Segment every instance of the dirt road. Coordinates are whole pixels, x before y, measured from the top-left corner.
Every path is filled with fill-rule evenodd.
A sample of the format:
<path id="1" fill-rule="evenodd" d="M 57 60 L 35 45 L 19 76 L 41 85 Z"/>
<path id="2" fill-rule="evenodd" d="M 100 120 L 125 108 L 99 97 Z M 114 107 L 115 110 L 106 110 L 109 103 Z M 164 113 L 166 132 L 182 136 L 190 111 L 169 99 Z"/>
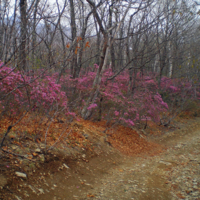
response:
<path id="1" fill-rule="evenodd" d="M 195 200 L 200 199 L 200 130 L 195 131 L 189 132 L 185 135 L 180 132 L 180 136 L 168 136 L 167 144 L 170 146 L 167 151 L 157 156 L 146 158 L 125 158 L 122 165 L 115 169 L 110 171 L 107 177 L 101 180 L 101 185 L 89 192 L 95 195 L 94 199 L 109 199 L 118 200 L 122 199 L 151 200 L 160 200 L 191 199 Z"/>
<path id="2" fill-rule="evenodd" d="M 200 118 L 193 123 L 173 132 L 167 133 L 161 137 L 154 139 L 155 142 L 166 147 L 164 151 L 158 155 L 152 156 L 128 157 L 121 154 L 107 145 L 106 153 L 101 154 L 92 158 L 88 159 L 86 154 L 80 154 L 78 158 L 74 160 L 61 159 L 55 155 L 55 169 L 48 172 L 48 167 L 42 171 L 37 175 L 37 179 L 33 181 L 33 179 L 23 180 L 19 183 L 17 191 L 13 195 L 15 199 L 44 200 L 86 200 L 90 199 L 101 200 L 129 200 L 133 199 L 138 200 L 175 200 L 177 199 L 200 200 Z"/>

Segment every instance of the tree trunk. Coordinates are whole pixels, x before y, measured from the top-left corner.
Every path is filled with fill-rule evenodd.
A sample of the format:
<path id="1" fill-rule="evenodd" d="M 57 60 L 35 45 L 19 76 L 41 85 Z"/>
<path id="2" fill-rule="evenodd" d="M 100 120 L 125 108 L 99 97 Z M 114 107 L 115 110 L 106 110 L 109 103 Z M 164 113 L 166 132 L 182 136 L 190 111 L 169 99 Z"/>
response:
<path id="1" fill-rule="evenodd" d="M 37 15 L 38 5 L 40 1 L 41 0 L 36 0 L 34 7 L 33 20 L 33 26 L 32 41 L 32 69 L 34 70 L 36 63 L 36 59 L 35 55 L 36 49 L 35 51 L 36 45 L 36 29 L 37 17 L 36 19 Z"/>
<path id="2" fill-rule="evenodd" d="M 115 52 L 113 43 L 112 41 L 110 48 L 111 63 L 112 71 L 114 72 L 116 68 L 115 65 Z M 112 4 L 109 9 L 109 28 L 113 27 L 112 26 L 112 20 L 113 8 L 112 8 L 114 4 L 114 1 L 112 0 Z M 109 34 L 110 34 L 111 42 L 113 38 L 112 37 L 112 29 Z"/>
<path id="3" fill-rule="evenodd" d="M 87 0 L 87 1 L 91 6 L 93 8 L 93 12 L 94 16 L 96 19 L 99 26 L 100 30 L 103 35 L 104 39 L 103 47 L 101 51 L 100 64 L 99 68 L 98 69 L 97 74 L 93 83 L 92 89 L 93 88 L 87 101 L 81 112 L 82 117 L 85 119 L 87 119 L 90 115 L 91 111 L 87 109 L 90 103 L 94 103 L 99 93 L 100 89 L 100 85 L 104 70 L 105 70 L 107 63 L 109 50 L 111 45 L 116 34 L 115 32 L 115 34 L 111 42 L 110 40 L 109 42 L 108 31 L 109 30 L 105 30 L 102 24 L 102 22 L 99 16 L 94 2 L 90 0 Z M 131 3 L 129 3 L 129 5 L 126 10 L 123 16 L 121 21 L 118 26 L 116 32 L 119 31 L 121 25 L 130 7 Z M 112 30 L 111 28 L 110 30 Z"/>
<path id="4" fill-rule="evenodd" d="M 77 51 L 76 47 L 77 49 L 76 43 L 74 43 L 74 40 L 76 40 L 77 34 L 76 26 L 75 15 L 74 4 L 74 0 L 69 0 L 70 2 L 70 8 L 71 24 L 71 29 L 72 43 L 73 43 L 76 45 L 74 45 L 72 50 L 73 56 L 72 54 L 71 70 L 71 74 L 74 79 L 76 77 L 77 63 Z"/>
<path id="5" fill-rule="evenodd" d="M 20 53 L 19 68 L 24 71 L 27 71 L 28 70 L 26 64 L 26 47 L 27 31 L 27 18 L 26 13 L 27 1 L 25 0 L 20 0 L 20 13 L 21 19 L 20 26 L 21 30 L 20 35 Z"/>
<path id="6" fill-rule="evenodd" d="M 81 114 L 84 119 L 87 119 L 90 115 L 91 111 L 87 109 L 90 104 L 94 103 L 94 102 L 98 96 L 100 89 L 100 85 L 104 70 L 105 70 L 107 63 L 109 49 L 108 46 L 108 37 L 105 37 L 104 40 L 104 44 L 103 48 L 101 52 L 101 59 L 100 66 L 99 66 L 97 74 L 93 83 L 93 88 L 87 101 L 83 109 L 82 110 Z"/>

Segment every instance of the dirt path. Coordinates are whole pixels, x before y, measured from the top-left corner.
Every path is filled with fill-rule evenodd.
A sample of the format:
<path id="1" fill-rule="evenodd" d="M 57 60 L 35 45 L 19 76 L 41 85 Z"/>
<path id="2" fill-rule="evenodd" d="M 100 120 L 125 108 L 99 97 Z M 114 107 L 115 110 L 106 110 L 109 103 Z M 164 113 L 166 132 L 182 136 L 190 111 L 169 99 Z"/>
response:
<path id="1" fill-rule="evenodd" d="M 196 123 L 174 132 L 168 133 L 161 137 L 156 139 L 156 142 L 166 146 L 167 148 L 164 152 L 152 157 L 147 156 L 135 157 L 128 157 L 120 154 L 110 147 L 106 146 L 108 152 L 92 158 L 88 161 L 87 154 L 82 154 L 74 160 L 61 159 L 55 155 L 55 170 L 48 171 L 48 167 L 40 171 L 40 176 L 35 180 L 29 179 L 25 181 L 23 179 L 19 182 L 17 191 L 12 195 L 18 200 L 23 199 L 36 200 L 34 199 L 43 200 L 74 200 L 86 200 L 90 199 L 101 200 L 167 200 L 185 199 L 200 200 L 200 118 L 195 122 Z"/>
<path id="2" fill-rule="evenodd" d="M 109 171 L 109 175 L 101 181 L 101 185 L 90 192 L 95 195 L 95 199 L 119 199 L 156 200 L 191 199 L 195 200 L 200 199 L 200 130 L 197 130 L 186 135 L 181 135 L 169 138 L 167 142 L 171 146 L 165 153 L 149 158 L 125 158 L 123 164 L 114 169 Z"/>

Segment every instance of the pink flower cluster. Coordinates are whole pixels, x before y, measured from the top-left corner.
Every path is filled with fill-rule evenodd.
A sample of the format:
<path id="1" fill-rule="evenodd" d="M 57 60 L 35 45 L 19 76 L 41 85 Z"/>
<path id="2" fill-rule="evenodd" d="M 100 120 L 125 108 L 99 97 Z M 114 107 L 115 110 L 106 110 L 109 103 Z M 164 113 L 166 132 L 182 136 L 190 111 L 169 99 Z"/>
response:
<path id="1" fill-rule="evenodd" d="M 68 100 L 65 92 L 61 90 L 61 85 L 56 83 L 57 76 L 55 74 L 52 76 L 46 75 L 41 78 L 40 76 L 27 76 L 20 73 L 20 71 L 17 71 L 5 66 L 0 68 L 0 111 L 6 110 L 6 113 L 10 113 L 10 114 L 14 115 L 18 114 L 25 109 L 32 108 L 33 111 L 40 110 L 45 110 L 46 113 L 51 109 L 52 111 L 56 109 L 62 108 L 67 115 L 75 116 L 75 113 L 68 111 L 67 104 Z"/>
<path id="2" fill-rule="evenodd" d="M 132 127 L 137 122 L 145 120 L 153 120 L 157 122 L 160 121 L 160 114 L 168 110 L 171 102 L 177 98 L 182 99 L 194 96 L 194 93 L 200 99 L 200 94 L 199 87 L 194 91 L 191 84 L 188 80 L 176 79 L 172 79 L 165 77 L 162 78 L 159 84 L 158 78 L 155 74 L 149 73 L 142 73 L 132 74 L 127 69 L 113 79 L 109 80 L 115 73 L 110 69 L 106 69 L 103 74 L 100 86 L 100 90 L 96 98 L 88 107 L 88 111 L 102 114 L 101 118 L 118 122 L 125 124 Z M 28 76 L 21 74 L 21 72 L 2 65 L 0 62 L 0 111 L 8 109 L 11 114 L 15 114 L 24 109 L 31 107 L 34 111 L 43 109 L 46 112 L 60 108 L 64 110 L 65 114 L 69 116 L 75 117 L 75 112 L 81 113 L 81 111 L 87 101 L 90 94 L 93 89 L 93 81 L 94 81 L 99 67 L 96 65 L 92 68 L 88 67 L 89 71 L 85 73 L 81 72 L 80 78 L 70 79 L 70 73 L 66 71 L 66 74 L 62 75 L 59 83 L 57 83 L 58 73 L 48 74 L 42 73 L 42 76 Z M 129 79 L 131 75 L 133 79 Z M 70 110 L 69 107 L 69 100 L 70 102 Z M 95 112 L 101 110 L 101 112 Z"/>

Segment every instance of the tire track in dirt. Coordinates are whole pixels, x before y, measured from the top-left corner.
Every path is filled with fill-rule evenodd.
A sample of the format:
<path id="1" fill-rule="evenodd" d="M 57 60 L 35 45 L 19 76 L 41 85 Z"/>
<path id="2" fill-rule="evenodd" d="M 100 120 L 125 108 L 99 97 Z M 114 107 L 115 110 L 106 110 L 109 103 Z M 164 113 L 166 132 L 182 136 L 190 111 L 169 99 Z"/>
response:
<path id="1" fill-rule="evenodd" d="M 36 200 L 87 200 L 91 199 L 96 200 L 129 200 L 133 199 L 140 200 L 177 200 L 175 199 L 199 200 L 200 192 L 200 173 L 199 169 L 200 159 L 200 119 L 196 119 L 195 121 L 179 130 L 167 133 L 153 140 L 149 139 L 154 144 L 165 146 L 165 150 L 160 154 L 151 153 L 152 156 L 143 154 L 139 157 L 134 156 L 130 157 L 119 153 L 105 142 L 101 144 L 98 148 L 104 149 L 104 152 L 92 158 L 85 154 L 80 154 L 73 160 L 68 160 L 57 157 L 51 162 L 46 164 L 40 172 L 35 174 L 35 179 L 22 180 L 17 187 L 17 190 L 12 194 L 12 198 L 5 198 L 10 199 L 25 200 L 23 199 Z M 49 170 L 48 165 L 54 165 L 54 170 Z M 65 163 L 69 168 L 65 167 Z"/>
<path id="2" fill-rule="evenodd" d="M 153 157 L 141 158 L 126 158 L 121 166 L 111 171 L 109 176 L 101 181 L 101 185 L 90 193 L 94 195 L 94 199 L 104 200 L 109 199 L 118 200 L 122 199 L 153 200 L 168 200 L 185 199 L 200 200 L 200 126 L 200 119 L 195 125 L 193 124 L 184 128 L 181 130 L 169 133 L 158 139 L 156 141 L 169 147 L 167 151 Z"/>

